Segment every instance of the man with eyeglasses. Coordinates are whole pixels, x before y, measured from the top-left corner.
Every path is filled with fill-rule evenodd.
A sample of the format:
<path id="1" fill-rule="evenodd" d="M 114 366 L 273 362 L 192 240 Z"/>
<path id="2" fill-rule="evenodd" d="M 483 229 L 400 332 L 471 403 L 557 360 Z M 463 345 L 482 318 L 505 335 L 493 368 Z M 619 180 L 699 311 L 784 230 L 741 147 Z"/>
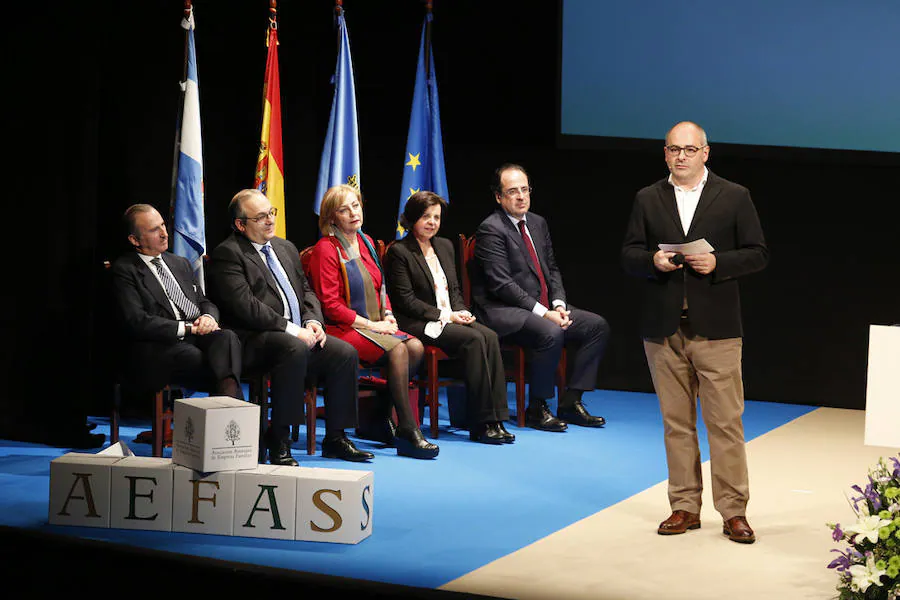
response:
<path id="1" fill-rule="evenodd" d="M 502 340 L 522 346 L 529 351 L 529 399 L 525 423 L 530 427 L 547 431 L 565 432 L 568 423 L 589 427 L 601 427 L 606 423 L 603 417 L 591 415 L 582 403 L 583 392 L 595 389 L 598 368 L 609 337 L 609 326 L 603 317 L 568 305 L 560 271 L 557 267 L 547 221 L 530 210 L 532 188 L 526 171 L 519 165 L 507 163 L 495 170 L 492 188 L 498 207 L 476 230 L 474 259 L 470 267 L 473 309 L 480 320 L 498 334 Z M 546 402 L 554 395 L 554 378 L 563 347 L 573 344 L 574 355 L 569 354 L 570 373 L 554 418 Z"/>
<path id="2" fill-rule="evenodd" d="M 112 286 L 123 330 L 128 341 L 124 369 L 129 382 L 141 391 L 156 391 L 168 384 L 175 383 L 241 399 L 243 395 L 239 382 L 241 371 L 241 350 L 238 336 L 232 331 L 219 327 L 219 309 L 204 296 L 187 259 L 168 252 L 168 233 L 163 219 L 155 208 L 146 204 L 135 204 L 124 211 L 123 220 L 128 239 L 134 250 L 118 258 L 112 266 Z"/>
<path id="3" fill-rule="evenodd" d="M 693 122 L 681 122 L 667 133 L 664 150 L 669 176 L 637 192 L 622 247 L 623 269 L 642 280 L 643 296 L 640 329 L 648 364 L 663 416 L 669 478 L 668 493 L 672 514 L 657 527 L 660 535 L 673 535 L 699 528 L 702 490 L 701 463 L 696 426 L 698 396 L 708 433 L 714 505 L 723 518 L 723 533 L 737 543 L 753 543 L 756 537 L 746 518 L 749 486 L 742 419 L 744 400 L 741 365 L 742 335 L 738 279 L 766 267 L 768 252 L 760 222 L 748 189 L 717 176 L 706 167 L 710 149 L 705 131 Z M 714 250 L 691 255 L 660 250 L 659 244 L 679 244 L 705 239 Z"/>
<path id="4" fill-rule="evenodd" d="M 212 251 L 209 269 L 210 296 L 216 300 L 222 310 L 223 320 L 236 330 L 243 344 L 245 371 L 269 371 L 271 378 L 271 422 L 265 437 L 270 464 L 294 466 L 298 464 L 291 454 L 290 425 L 303 421 L 303 401 L 305 380 L 308 374 L 326 383 L 325 415 L 326 434 L 322 444 L 323 456 L 359 462 L 373 458 L 374 454 L 358 450 L 343 431 L 357 425 L 357 408 L 358 354 L 350 344 L 325 334 L 319 301 L 304 275 L 298 251 L 294 244 L 275 235 L 277 212 L 263 193 L 255 189 L 245 189 L 235 195 L 228 206 L 234 233 Z"/>

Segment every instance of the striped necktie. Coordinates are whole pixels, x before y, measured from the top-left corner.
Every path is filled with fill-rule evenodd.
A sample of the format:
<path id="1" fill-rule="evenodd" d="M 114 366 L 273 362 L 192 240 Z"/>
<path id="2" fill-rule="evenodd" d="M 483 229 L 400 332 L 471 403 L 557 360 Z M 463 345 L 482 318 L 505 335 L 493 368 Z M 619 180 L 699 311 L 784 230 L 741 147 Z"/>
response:
<path id="1" fill-rule="evenodd" d="M 191 301 L 184 293 L 180 286 L 174 278 L 163 265 L 160 258 L 156 257 L 150 261 L 155 267 L 163 286 L 167 296 L 181 313 L 182 318 L 188 321 L 192 322 L 200 316 L 200 311 L 196 304 Z"/>

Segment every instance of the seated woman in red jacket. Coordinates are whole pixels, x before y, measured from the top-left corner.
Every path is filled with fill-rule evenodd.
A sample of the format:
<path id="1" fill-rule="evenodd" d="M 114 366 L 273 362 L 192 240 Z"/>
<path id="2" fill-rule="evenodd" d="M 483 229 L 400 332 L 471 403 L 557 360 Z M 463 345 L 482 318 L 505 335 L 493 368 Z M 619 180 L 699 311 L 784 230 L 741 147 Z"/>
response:
<path id="1" fill-rule="evenodd" d="M 351 344 L 357 349 L 361 362 L 378 366 L 386 366 L 388 388 L 399 420 L 395 441 L 398 455 L 433 459 L 439 452 L 438 446 L 425 441 L 409 406 L 409 379 L 417 370 L 424 353 L 423 345 L 418 339 L 399 330 L 391 311 L 385 288 L 383 272 L 371 239 L 361 231 L 363 213 L 360 195 L 354 187 L 340 184 L 329 189 L 323 197 L 320 208 L 319 227 L 323 236 L 314 247 L 309 262 L 309 275 L 326 319 L 326 332 Z"/>

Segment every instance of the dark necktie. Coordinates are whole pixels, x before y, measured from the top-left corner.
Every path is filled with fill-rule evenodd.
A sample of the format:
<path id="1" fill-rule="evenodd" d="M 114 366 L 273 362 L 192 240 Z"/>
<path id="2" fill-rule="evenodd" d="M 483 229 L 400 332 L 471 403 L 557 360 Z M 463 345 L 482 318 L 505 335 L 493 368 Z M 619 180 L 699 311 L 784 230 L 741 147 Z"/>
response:
<path id="1" fill-rule="evenodd" d="M 268 245 L 264 245 L 261 249 L 266 258 L 266 263 L 282 290 L 288 302 L 291 321 L 298 325 L 302 325 L 300 310 L 298 299 L 290 283 L 282 272 L 271 253 L 272 248 Z"/>
<path id="2" fill-rule="evenodd" d="M 525 245 L 529 253 L 534 266 L 537 272 L 541 287 L 540 300 L 540 304 L 549 308 L 548 289 L 534 246 L 525 228 L 525 220 L 523 219 L 518 222 L 519 230 L 522 236 Z"/>
<path id="3" fill-rule="evenodd" d="M 157 272 L 162 283 L 167 296 L 181 313 L 181 317 L 187 321 L 192 322 L 200 316 L 199 308 L 186 296 L 178 283 L 163 265 L 161 259 L 158 257 L 151 260 Z"/>

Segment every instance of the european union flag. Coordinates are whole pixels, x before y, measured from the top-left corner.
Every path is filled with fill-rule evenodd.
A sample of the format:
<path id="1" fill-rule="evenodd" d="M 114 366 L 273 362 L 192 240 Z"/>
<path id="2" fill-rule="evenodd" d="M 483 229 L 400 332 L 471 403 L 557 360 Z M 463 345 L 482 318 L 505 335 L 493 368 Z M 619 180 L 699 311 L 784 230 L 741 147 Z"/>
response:
<path id="1" fill-rule="evenodd" d="M 180 147 L 178 162 L 174 206 L 174 221 L 173 252 L 188 259 L 202 288 L 204 283 L 202 258 L 206 250 L 203 185 L 202 148 L 200 121 L 199 94 L 194 36 L 194 19 L 192 10 L 190 16 L 182 21 L 182 27 L 186 29 L 187 41 L 186 55 L 187 77 L 183 83 L 184 99 L 179 142 Z"/>
<path id="2" fill-rule="evenodd" d="M 399 225 L 399 216 L 403 212 L 407 199 L 416 192 L 426 190 L 434 192 L 449 202 L 443 152 L 437 84 L 433 56 L 426 44 L 426 30 L 433 18 L 430 12 L 423 24 L 406 152 L 399 208 L 396 238 L 401 239 L 407 232 Z M 426 71 L 426 48 L 430 68 Z"/>
<path id="3" fill-rule="evenodd" d="M 334 185 L 348 184 L 360 190 L 360 168 L 358 128 L 354 79 L 348 34 L 343 13 L 337 17 L 340 41 L 335 74 L 333 80 L 335 88 L 328 129 L 322 155 L 314 204 L 314 212 L 318 215 L 322 198 L 327 190 Z"/>

